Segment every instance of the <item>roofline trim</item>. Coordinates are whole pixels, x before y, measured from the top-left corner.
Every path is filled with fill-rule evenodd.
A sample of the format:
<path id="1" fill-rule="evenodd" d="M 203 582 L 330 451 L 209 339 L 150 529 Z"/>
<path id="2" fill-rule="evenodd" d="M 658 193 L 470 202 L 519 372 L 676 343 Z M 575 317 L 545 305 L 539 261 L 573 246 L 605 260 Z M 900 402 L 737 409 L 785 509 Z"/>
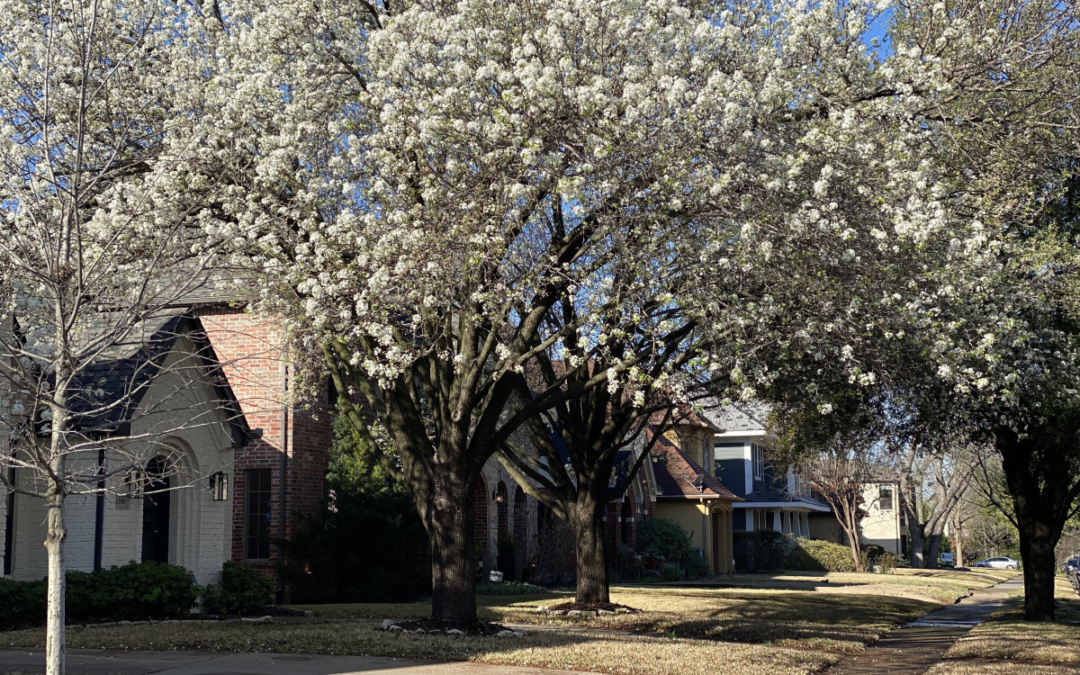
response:
<path id="1" fill-rule="evenodd" d="M 809 504 L 785 501 L 765 502 L 744 502 L 737 504 L 737 508 L 775 508 L 779 507 L 791 510 L 802 510 L 826 513 L 830 513 L 833 511 L 828 507 Z"/>

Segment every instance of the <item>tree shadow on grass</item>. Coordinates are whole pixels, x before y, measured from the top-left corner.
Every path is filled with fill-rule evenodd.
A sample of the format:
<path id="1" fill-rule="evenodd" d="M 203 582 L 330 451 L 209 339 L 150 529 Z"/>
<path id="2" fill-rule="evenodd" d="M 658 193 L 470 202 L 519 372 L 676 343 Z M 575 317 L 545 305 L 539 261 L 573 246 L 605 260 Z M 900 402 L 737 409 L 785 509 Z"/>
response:
<path id="1" fill-rule="evenodd" d="M 660 633 L 680 637 L 747 643 L 773 643 L 787 646 L 848 651 L 857 650 L 897 625 L 911 621 L 928 612 L 940 608 L 940 604 L 910 599 L 861 595 L 836 595 L 796 593 L 777 593 L 747 598 L 719 609 L 691 612 L 648 612 L 623 622 L 622 628 L 643 633 Z"/>

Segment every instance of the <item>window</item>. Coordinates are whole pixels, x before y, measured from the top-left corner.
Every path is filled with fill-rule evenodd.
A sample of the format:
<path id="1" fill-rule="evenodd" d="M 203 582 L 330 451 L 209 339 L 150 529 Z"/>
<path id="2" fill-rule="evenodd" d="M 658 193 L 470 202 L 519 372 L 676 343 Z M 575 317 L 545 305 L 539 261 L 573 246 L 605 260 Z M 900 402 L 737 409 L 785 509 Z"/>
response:
<path id="1" fill-rule="evenodd" d="M 244 558 L 250 560 L 265 560 L 270 558 L 271 525 L 271 469 L 252 469 L 245 471 L 245 515 Z"/>
<path id="2" fill-rule="evenodd" d="M 754 480 L 764 480 L 764 449 L 760 446 L 756 444 L 752 444 L 752 458 L 753 476 Z"/>
<path id="3" fill-rule="evenodd" d="M 893 508 L 893 485 L 881 485 L 879 489 L 879 506 L 881 511 L 891 511 Z"/>
<path id="4" fill-rule="evenodd" d="M 338 400 L 338 392 L 336 386 L 332 377 L 327 377 L 327 405 L 331 412 L 336 411 Z"/>

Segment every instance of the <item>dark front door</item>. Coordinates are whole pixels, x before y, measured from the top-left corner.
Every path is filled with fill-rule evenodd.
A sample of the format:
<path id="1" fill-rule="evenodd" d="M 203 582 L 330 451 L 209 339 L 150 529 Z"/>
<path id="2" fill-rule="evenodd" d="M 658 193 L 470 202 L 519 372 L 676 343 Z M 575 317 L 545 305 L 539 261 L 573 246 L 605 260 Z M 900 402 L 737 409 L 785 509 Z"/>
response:
<path id="1" fill-rule="evenodd" d="M 147 480 L 143 502 L 142 547 L 142 561 L 152 560 L 164 563 L 168 563 L 168 549 L 171 495 L 169 478 L 165 473 L 165 463 L 154 458 L 147 466 Z"/>

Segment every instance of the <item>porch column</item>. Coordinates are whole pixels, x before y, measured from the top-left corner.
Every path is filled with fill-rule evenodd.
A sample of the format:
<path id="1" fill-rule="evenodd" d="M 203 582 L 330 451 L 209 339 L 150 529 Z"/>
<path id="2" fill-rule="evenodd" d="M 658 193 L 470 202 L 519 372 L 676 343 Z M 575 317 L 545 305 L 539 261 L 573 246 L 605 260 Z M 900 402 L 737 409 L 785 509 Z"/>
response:
<path id="1" fill-rule="evenodd" d="M 781 521 L 782 515 L 781 509 L 778 509 L 773 512 L 773 530 L 783 532 Z"/>

